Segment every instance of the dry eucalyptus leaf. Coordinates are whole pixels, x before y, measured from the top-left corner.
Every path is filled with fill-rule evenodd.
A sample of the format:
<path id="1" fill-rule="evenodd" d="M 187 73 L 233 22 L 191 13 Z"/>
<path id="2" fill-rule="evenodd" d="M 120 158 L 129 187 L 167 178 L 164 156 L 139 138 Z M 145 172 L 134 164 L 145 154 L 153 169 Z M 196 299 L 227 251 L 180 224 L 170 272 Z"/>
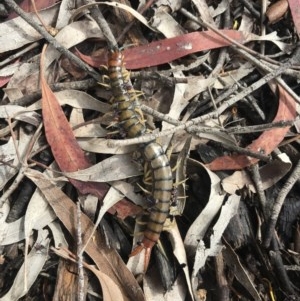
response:
<path id="1" fill-rule="evenodd" d="M 181 235 L 177 226 L 177 222 L 173 224 L 175 225 L 164 230 L 168 232 L 169 238 L 171 242 L 173 249 L 174 254 L 176 257 L 179 263 L 182 267 L 182 269 L 184 273 L 185 279 L 191 298 L 193 299 L 192 287 L 191 286 L 190 275 L 187 258 L 183 241 Z M 182 284 L 181 282 L 181 286 L 185 286 Z M 176 281 L 174 285 L 176 286 Z"/>
<path id="2" fill-rule="evenodd" d="M 259 171 L 262 183 L 262 189 L 265 190 L 271 187 L 286 175 L 289 171 L 292 165 L 292 164 L 286 154 L 283 153 L 278 156 L 278 158 L 274 160 L 259 168 Z M 235 171 L 232 175 L 227 177 L 223 179 L 221 184 L 224 190 L 230 194 L 234 194 L 238 190 L 242 189 L 245 187 L 250 189 L 254 193 L 256 193 L 256 188 L 249 175 L 244 169 L 240 171 Z"/>
<path id="3" fill-rule="evenodd" d="M 222 249 L 222 245 L 221 240 L 223 234 L 227 226 L 231 219 L 237 212 L 240 200 L 240 196 L 235 195 L 231 195 L 223 206 L 222 206 L 220 215 L 216 223 L 213 228 L 213 233 L 210 237 L 210 245 L 207 249 L 204 245 L 204 243 L 201 239 L 199 243 L 198 243 L 195 255 L 195 260 L 193 268 L 192 277 L 197 277 L 196 275 L 201 268 L 204 267 L 206 261 L 208 257 L 213 257 L 219 254 Z"/>
<path id="4" fill-rule="evenodd" d="M 125 179 L 131 177 L 141 175 L 141 171 L 139 171 L 136 163 L 134 163 L 131 155 L 115 155 L 108 158 L 86 169 L 83 169 L 79 171 L 73 172 L 67 172 L 63 173 L 68 177 L 77 180 L 89 182 L 87 181 L 100 182 L 106 182 Z"/>
<path id="5" fill-rule="evenodd" d="M 99 100 L 93 97 L 85 92 L 77 90 L 68 89 L 66 90 L 61 91 L 57 92 L 53 92 L 56 97 L 58 101 L 61 106 L 65 105 L 69 105 L 72 107 L 80 109 L 85 109 L 94 110 L 100 112 L 105 113 L 111 110 L 111 106 L 110 105 Z M 38 101 L 28 107 L 27 109 L 30 110 L 40 110 L 42 107 L 41 101 Z"/>
<path id="6" fill-rule="evenodd" d="M 21 47 L 25 45 L 39 40 L 43 37 L 30 25 L 24 20 L 20 16 L 11 20 L 1 23 L 0 24 L 0 53 L 2 53 L 16 49 Z M 40 16 L 45 24 L 48 25 L 54 24 L 57 16 L 59 6 L 58 4 L 45 10 L 39 12 Z M 40 23 L 35 13 L 30 13 L 30 17 L 34 19 L 37 23 L 41 24 Z"/>
<path id="7" fill-rule="evenodd" d="M 108 154 L 113 154 L 117 155 L 133 153 L 136 149 L 136 145 L 119 146 L 111 147 L 109 144 L 108 140 L 103 138 L 89 138 L 87 139 L 78 139 L 78 142 L 80 146 L 83 150 L 95 153 Z"/>
<path id="8" fill-rule="evenodd" d="M 210 192 L 211 190 L 210 196 L 208 202 L 205 207 L 200 214 L 192 224 L 189 229 L 186 235 L 184 242 L 188 255 L 193 255 L 196 251 L 197 246 L 200 240 L 202 240 L 206 232 L 212 221 L 221 208 L 225 196 L 222 192 L 220 185 L 220 178 L 214 173 L 207 169 L 203 166 L 207 173 L 210 179 Z"/>

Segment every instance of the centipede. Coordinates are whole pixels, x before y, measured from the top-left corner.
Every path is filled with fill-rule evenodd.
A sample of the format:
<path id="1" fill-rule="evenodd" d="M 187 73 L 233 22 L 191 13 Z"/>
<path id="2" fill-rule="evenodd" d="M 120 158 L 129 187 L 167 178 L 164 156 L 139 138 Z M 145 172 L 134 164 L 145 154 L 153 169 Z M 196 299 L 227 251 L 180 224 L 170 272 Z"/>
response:
<path id="1" fill-rule="evenodd" d="M 145 161 L 149 163 L 152 176 L 152 190 L 151 195 L 155 201 L 155 205 L 151 210 L 142 241 L 135 247 L 129 256 L 135 256 L 144 249 L 146 250 L 145 259 L 145 268 L 146 270 L 150 259 L 151 250 L 159 239 L 165 222 L 169 214 L 170 204 L 173 186 L 172 172 L 169 161 L 161 145 L 154 140 L 142 145 L 144 157 Z M 125 68 L 123 53 L 118 49 L 113 49 L 109 51 L 108 64 L 108 74 L 114 100 L 113 102 L 118 114 L 120 125 L 124 130 L 128 138 L 138 137 L 146 133 L 147 129 L 144 118 L 137 95 L 132 85 L 129 72 Z"/>

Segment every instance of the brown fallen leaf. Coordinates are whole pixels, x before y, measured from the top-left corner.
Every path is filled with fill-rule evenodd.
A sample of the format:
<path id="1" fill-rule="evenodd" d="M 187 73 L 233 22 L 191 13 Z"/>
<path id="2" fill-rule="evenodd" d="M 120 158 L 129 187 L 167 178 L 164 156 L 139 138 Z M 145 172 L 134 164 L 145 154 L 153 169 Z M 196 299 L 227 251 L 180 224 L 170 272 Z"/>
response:
<path id="1" fill-rule="evenodd" d="M 284 138 L 290 127 L 277 128 L 274 128 L 264 132 L 246 148 L 255 152 L 261 152 L 266 155 L 269 155 L 280 143 Z M 219 157 L 210 163 L 205 165 L 205 166 L 211 170 L 238 170 L 246 167 L 259 161 L 258 159 L 249 157 L 245 155 L 233 155 L 231 156 L 225 156 Z M 279 103 L 278 110 L 273 122 L 280 121 L 290 120 L 294 120 L 297 114 L 295 100 L 280 86 L 278 86 L 279 94 Z"/>
<path id="2" fill-rule="evenodd" d="M 138 301 L 143 301 L 144 297 L 139 285 L 134 277 L 118 254 L 114 249 L 107 246 L 104 239 L 99 232 L 94 232 L 92 238 L 86 246 L 85 252 L 89 255 L 96 265 L 99 270 L 107 275 L 111 279 L 113 280 L 121 291 L 125 301 L 133 300 Z M 41 173 L 34 170 L 29 170 L 26 174 L 35 184 L 41 191 L 55 212 L 57 216 L 72 236 L 72 237 L 76 237 L 76 214 L 77 210 L 76 206 L 68 196 L 66 195 Z M 92 233 L 93 229 L 93 224 L 87 216 L 82 212 L 80 221 L 83 235 L 82 239 L 83 243 L 84 246 Z"/>
<path id="3" fill-rule="evenodd" d="M 54 0 L 40 0 L 42 1 L 33 0 L 35 1 L 35 5 L 38 11 L 39 10 L 44 9 L 53 5 L 58 1 Z M 32 0 L 24 0 L 18 5 L 26 12 L 34 12 L 34 9 L 32 4 Z M 8 17 L 7 19 L 9 20 L 19 16 L 15 12 L 11 12 Z"/>
<path id="4" fill-rule="evenodd" d="M 90 270 L 98 279 L 101 285 L 103 293 L 103 300 L 108 301 L 116 300 L 121 301 L 125 300 L 124 299 L 122 293 L 114 281 L 104 273 L 97 269 L 93 266 L 83 261 L 82 263 L 84 267 Z M 75 263 L 76 263 L 76 259 L 75 261 L 76 256 L 68 250 L 63 248 L 58 249 L 52 248 L 52 252 L 53 250 L 57 255 L 62 257 Z"/>
<path id="5" fill-rule="evenodd" d="M 70 172 L 85 169 L 91 166 L 84 153 L 77 142 L 72 130 L 67 119 L 52 90 L 51 90 L 44 77 L 43 66 L 45 47 L 44 48 L 41 57 L 41 64 L 40 77 L 42 93 L 42 112 L 45 130 L 45 134 L 52 151 L 54 157 L 58 165 L 62 171 Z M 80 180 L 69 179 L 72 184 L 83 194 L 91 193 L 96 196 L 101 200 L 107 191 L 109 186 L 104 183 L 86 182 L 78 181 Z"/>
<path id="6" fill-rule="evenodd" d="M 289 7 L 291 11 L 292 19 L 293 19 L 294 25 L 298 34 L 298 38 L 300 35 L 300 8 L 299 10 L 300 4 L 300 0 L 288 0 Z"/>
<path id="7" fill-rule="evenodd" d="M 271 24 L 278 22 L 284 15 L 287 12 L 288 8 L 288 1 L 286 0 L 280 0 L 274 3 L 275 4 L 270 5 L 266 12 L 266 16 L 268 20 L 268 23 Z"/>

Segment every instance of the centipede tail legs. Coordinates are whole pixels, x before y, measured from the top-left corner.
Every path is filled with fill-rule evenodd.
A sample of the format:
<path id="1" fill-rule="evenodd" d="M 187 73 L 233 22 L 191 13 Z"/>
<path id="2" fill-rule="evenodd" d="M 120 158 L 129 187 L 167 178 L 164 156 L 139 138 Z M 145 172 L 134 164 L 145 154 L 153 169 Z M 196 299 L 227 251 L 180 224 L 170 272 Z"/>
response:
<path id="1" fill-rule="evenodd" d="M 140 244 L 135 247 L 130 256 L 135 256 L 144 249 L 146 250 L 145 261 L 145 271 L 149 262 L 152 248 L 157 242 L 163 229 L 163 226 L 168 216 L 173 185 L 172 176 L 172 171 L 167 157 L 161 145 L 154 141 L 152 141 L 144 145 L 144 156 L 146 161 L 150 163 L 152 174 L 152 195 L 155 201 L 155 206 L 152 208 L 143 238 Z M 108 71 L 113 94 L 115 107 L 118 113 L 120 123 L 129 138 L 137 137 L 143 135 L 146 131 L 146 127 L 144 123 L 144 119 L 137 98 L 137 96 L 130 82 L 129 74 L 124 65 L 123 58 L 123 54 L 118 50 L 115 49 L 109 52 L 108 67 Z"/>

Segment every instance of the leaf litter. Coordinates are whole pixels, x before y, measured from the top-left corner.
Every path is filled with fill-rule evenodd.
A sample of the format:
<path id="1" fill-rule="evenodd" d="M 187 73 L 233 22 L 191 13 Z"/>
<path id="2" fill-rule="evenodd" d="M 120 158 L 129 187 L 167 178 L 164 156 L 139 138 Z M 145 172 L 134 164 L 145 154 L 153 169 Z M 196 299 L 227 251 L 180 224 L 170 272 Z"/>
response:
<path id="1" fill-rule="evenodd" d="M 21 1 L 3 0 L 6 13 L 0 16 L 0 79 L 1 93 L 0 120 L 1 124 L 0 163 L 0 247 L 1 255 L 0 300 L 50 299 L 81 300 L 298 300 L 300 296 L 297 286 L 299 282 L 299 184 L 297 180 L 299 169 L 298 117 L 300 56 L 297 44 L 299 37 L 299 1 L 226 1 L 137 1 L 98 3 L 82 2 L 82 6 L 74 7 L 71 1 Z M 154 138 L 161 143 L 171 163 L 174 181 L 169 214 L 159 241 L 154 248 L 147 271 L 145 267 L 146 253 L 141 253 L 128 259 L 131 250 L 138 242 L 155 202 L 151 196 L 153 180 L 143 158 L 143 145 Z M 145 135 L 127 140 L 113 104 L 111 89 L 107 77 L 107 53 L 116 46 L 123 51 L 125 64 L 141 104 L 148 130 Z M 58 29 L 58 33 L 51 38 L 40 28 L 44 26 Z M 82 82 L 92 77 L 95 83 L 82 87 Z M 59 82 L 59 91 L 51 88 Z M 74 54 L 83 61 L 73 61 Z"/>

